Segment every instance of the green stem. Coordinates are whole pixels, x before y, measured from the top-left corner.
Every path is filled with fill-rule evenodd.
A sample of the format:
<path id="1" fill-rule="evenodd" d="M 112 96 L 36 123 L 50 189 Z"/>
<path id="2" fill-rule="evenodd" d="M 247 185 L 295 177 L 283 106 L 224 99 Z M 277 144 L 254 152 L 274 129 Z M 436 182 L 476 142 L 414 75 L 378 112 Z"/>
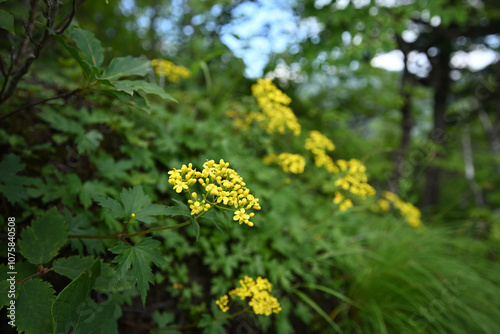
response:
<path id="1" fill-rule="evenodd" d="M 126 238 L 130 238 L 132 237 L 150 233 L 157 231 L 179 228 L 190 224 L 193 221 L 189 220 L 188 221 L 175 225 L 170 226 L 166 226 L 154 228 L 139 232 L 131 234 L 124 234 L 120 233 L 109 235 L 68 235 L 68 238 L 72 238 L 93 239 L 109 239 Z M 197 216 L 200 217 L 201 215 Z"/>

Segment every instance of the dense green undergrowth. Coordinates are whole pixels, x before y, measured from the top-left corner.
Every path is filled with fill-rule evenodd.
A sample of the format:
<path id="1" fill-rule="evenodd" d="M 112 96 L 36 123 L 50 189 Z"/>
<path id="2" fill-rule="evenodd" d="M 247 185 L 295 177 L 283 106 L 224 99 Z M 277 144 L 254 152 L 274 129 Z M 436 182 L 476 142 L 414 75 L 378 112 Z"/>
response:
<path id="1" fill-rule="evenodd" d="M 418 210 L 399 200 L 388 213 L 372 209 L 381 195 L 360 197 L 336 184 L 339 176 L 317 162 L 319 153 L 303 147 L 311 128 L 303 127 L 301 133 L 272 131 L 258 124 L 258 114 L 243 127 L 226 113 L 230 110 L 262 112 L 248 85 L 226 87 L 228 78 L 202 61 L 193 62 L 189 80 L 164 83 L 149 59 L 107 54 L 91 32 L 74 27 L 63 36 L 55 36 L 57 50 L 47 51 L 47 64 L 35 64 L 8 107 L 13 110 L 24 105 L 23 98 L 36 94 L 40 101 L 55 95 L 60 88 L 74 93 L 1 119 L 0 144 L 4 154 L 0 163 L 0 190 L 2 194 L 2 231 L 7 237 L 8 217 L 15 217 L 15 298 L 7 297 L 10 287 L 7 261 L 0 266 L 0 301 L 4 309 L 15 299 L 16 312 L 15 323 L 18 333 L 132 333 L 146 330 L 152 333 L 244 332 L 313 333 L 499 333 L 500 281 L 496 251 L 489 242 L 425 224 L 416 228 L 406 224 L 405 212 Z M 169 181 L 168 171 L 190 163 L 199 170 L 209 160 L 229 162 L 262 206 L 252 218 L 253 228 L 235 221 L 232 214 L 214 205 L 210 210 L 191 214 L 189 191 L 177 192 Z M 280 303 L 281 311 L 269 316 L 253 314 L 243 302 L 234 301 L 226 314 L 214 302 L 234 288 L 244 276 L 267 278 L 273 285 L 272 294 Z M 304 173 L 286 173 L 278 163 L 265 164 L 265 157 L 289 151 L 304 157 Z M 339 156 L 332 149 L 325 154 L 341 169 L 339 160 L 362 157 Z M 351 199 L 354 207 L 343 209 L 333 201 L 341 196 Z M 2 257 L 11 246 L 2 239 Z"/>

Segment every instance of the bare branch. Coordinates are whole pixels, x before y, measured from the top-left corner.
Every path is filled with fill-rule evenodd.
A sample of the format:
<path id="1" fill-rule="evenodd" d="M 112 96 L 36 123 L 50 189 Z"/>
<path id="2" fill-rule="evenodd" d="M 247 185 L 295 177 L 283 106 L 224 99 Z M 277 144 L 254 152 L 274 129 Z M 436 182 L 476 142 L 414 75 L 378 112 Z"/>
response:
<path id="1" fill-rule="evenodd" d="M 56 96 L 52 97 L 32 103 L 14 110 L 6 114 L 2 115 L 0 115 L 0 120 L 1 120 L 21 111 L 31 108 L 37 105 L 44 104 L 48 102 L 53 100 L 66 98 L 70 96 L 75 95 L 81 91 L 82 91 L 82 88 L 78 88 L 76 89 L 60 94 Z"/>

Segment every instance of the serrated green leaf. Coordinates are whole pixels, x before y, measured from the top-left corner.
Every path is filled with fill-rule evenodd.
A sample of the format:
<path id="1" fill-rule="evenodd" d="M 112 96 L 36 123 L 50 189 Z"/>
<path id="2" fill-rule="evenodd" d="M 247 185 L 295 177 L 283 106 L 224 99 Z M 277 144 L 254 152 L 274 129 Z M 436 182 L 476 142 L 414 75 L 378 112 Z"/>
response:
<path id="1" fill-rule="evenodd" d="M 116 270 L 119 275 L 124 275 L 130 271 L 130 276 L 135 280 L 134 285 L 136 284 L 144 306 L 149 287 L 149 283 L 153 283 L 154 278 L 149 262 L 150 260 L 157 265 L 161 265 L 165 261 L 158 249 L 160 242 L 151 238 L 147 238 L 133 246 L 129 244 L 120 244 L 110 249 L 111 253 L 118 254 L 112 262 L 117 263 Z"/>
<path id="2" fill-rule="evenodd" d="M 104 233 L 100 231 L 93 226 L 91 224 L 87 217 L 81 212 L 77 214 L 73 217 L 69 211 L 66 208 L 63 213 L 65 220 L 69 226 L 69 230 L 70 234 L 75 235 L 98 235 Z M 84 246 L 87 254 L 97 253 L 95 254 L 100 254 L 105 252 L 104 241 L 101 239 L 88 239 L 70 238 L 69 240 L 72 248 L 77 250 L 81 255 L 84 251 Z"/>
<path id="3" fill-rule="evenodd" d="M 72 31 L 71 37 L 75 42 L 77 46 L 81 51 L 84 56 L 89 62 L 92 66 L 99 70 L 103 61 L 104 57 L 103 49 L 99 40 L 95 36 L 92 32 L 78 28 L 74 28 Z"/>
<path id="4" fill-rule="evenodd" d="M 116 98 L 123 104 L 137 108 L 141 110 L 149 113 L 151 110 L 144 97 L 138 94 L 131 95 L 125 92 L 121 91 L 106 89 L 101 89 L 101 92 Z"/>
<path id="5" fill-rule="evenodd" d="M 83 318 L 78 327 L 79 331 L 74 333 L 103 334 L 118 334 L 117 319 L 121 316 L 121 311 L 115 316 L 116 305 L 110 302 L 97 303 L 89 298 L 85 304 L 82 312 Z"/>
<path id="6" fill-rule="evenodd" d="M 134 188 L 128 189 L 123 188 L 121 193 L 121 197 L 124 208 L 128 217 L 133 213 L 137 215 L 137 211 L 138 211 L 147 204 L 149 203 L 149 196 L 145 195 L 141 186 L 135 186 Z"/>
<path id="7" fill-rule="evenodd" d="M 107 263 L 101 263 L 101 275 L 97 278 L 95 282 L 94 289 L 101 291 L 108 292 L 116 292 L 126 290 L 130 290 L 134 288 L 132 282 L 127 276 L 123 277 L 118 277 L 118 275 L 115 275 L 115 270 Z"/>
<path id="8" fill-rule="evenodd" d="M 215 217 L 207 216 L 207 214 L 206 214 L 201 218 L 204 219 L 205 219 L 209 221 L 216 226 L 216 228 L 220 230 L 220 231 L 224 233 L 225 232 L 220 225 L 219 220 L 219 219 Z"/>
<path id="9" fill-rule="evenodd" d="M 56 256 L 57 256 L 59 249 L 64 245 L 67 240 L 68 232 L 68 228 L 63 217 L 58 213 L 55 207 L 36 220 L 29 226 L 22 231 L 20 240 L 19 241 L 19 247 L 22 255 L 32 264 L 41 264 L 46 263 Z"/>
<path id="10" fill-rule="evenodd" d="M 54 261 L 52 265 L 55 272 L 61 275 L 63 275 L 73 280 L 80 275 L 80 274 L 91 266 L 95 260 L 94 258 L 89 256 L 85 257 L 75 256 L 71 256 L 66 258 L 60 258 Z"/>
<path id="11" fill-rule="evenodd" d="M 141 91 L 147 94 L 151 94 L 156 95 L 166 100 L 177 102 L 173 97 L 165 92 L 163 88 L 155 84 L 147 82 L 143 80 L 123 80 L 119 81 L 109 81 L 118 91 L 123 91 L 133 96 L 135 91 Z"/>
<path id="12" fill-rule="evenodd" d="M 45 121 L 49 124 L 51 128 L 58 130 L 65 133 L 80 134 L 84 134 L 84 128 L 81 124 L 76 121 L 66 117 L 53 110 L 47 109 L 43 112 L 36 115 L 40 118 Z"/>
<path id="13" fill-rule="evenodd" d="M 162 205 L 150 204 L 149 196 L 145 195 L 141 186 L 137 186 L 131 189 L 123 189 L 121 195 L 123 205 L 125 212 L 125 216 L 128 217 L 133 213 L 135 214 L 135 220 L 150 224 L 157 221 L 151 216 L 163 215 L 167 215 L 169 212 L 168 208 Z"/>
<path id="14" fill-rule="evenodd" d="M 84 328 L 91 314 L 89 314 L 85 306 L 89 300 L 90 294 L 96 279 L 100 274 L 100 259 L 97 259 L 88 270 L 82 273 L 60 292 L 52 306 L 53 321 L 54 333 L 80 332 L 79 328 Z"/>
<path id="15" fill-rule="evenodd" d="M 97 196 L 93 199 L 98 202 L 98 206 L 99 205 L 105 209 L 105 213 L 109 215 L 114 218 L 122 218 L 126 217 L 126 214 L 121 204 L 117 201 L 108 197 L 98 196 Z"/>
<path id="16" fill-rule="evenodd" d="M 89 131 L 81 134 L 76 138 L 77 148 L 79 154 L 88 153 L 95 151 L 99 147 L 101 140 L 102 142 L 103 137 L 102 133 L 94 129 Z"/>
<path id="17" fill-rule="evenodd" d="M 4 262 L 0 266 L 0 309 L 2 309 L 4 305 L 6 305 L 10 303 L 11 298 L 8 296 L 10 288 L 10 282 L 6 280 L 12 276 L 7 272 L 12 272 Z M 17 273 L 16 277 L 18 280 L 26 278 L 36 273 L 37 273 L 38 268 L 32 264 L 22 260 L 18 260 L 15 264 L 15 272 Z M 15 284 L 16 295 L 18 295 L 20 284 Z"/>
<path id="18" fill-rule="evenodd" d="M 165 207 L 163 212 L 161 213 L 168 216 L 176 217 L 174 216 L 180 216 L 191 217 L 191 215 L 189 210 L 190 209 L 178 207 L 173 206 L 169 207 Z"/>
<path id="19" fill-rule="evenodd" d="M 14 19 L 13 15 L 6 11 L 2 10 L 0 10 L 0 29 L 4 29 L 15 35 L 14 20 Z"/>
<path id="20" fill-rule="evenodd" d="M 73 57 L 79 64 L 82 71 L 87 82 L 90 80 L 92 71 L 91 68 L 90 64 L 84 61 L 77 49 L 72 46 L 69 45 L 60 35 L 56 34 L 53 30 L 49 29 L 48 29 L 50 32 L 53 38 L 55 38 Z"/>
<path id="21" fill-rule="evenodd" d="M 20 171 L 24 170 L 25 166 L 17 155 L 10 153 L 0 162 L 0 191 L 12 205 L 23 202 L 28 198 L 28 194 L 23 186 L 32 184 L 31 178 L 15 175 Z"/>
<path id="22" fill-rule="evenodd" d="M 35 279 L 31 279 L 22 284 L 19 290 L 19 295 L 16 301 L 16 321 L 17 329 L 19 333 L 25 332 L 27 334 L 42 334 L 51 333 L 53 330 L 52 325 L 51 308 L 55 299 L 55 292 L 49 283 L 36 278 Z"/>
<path id="23" fill-rule="evenodd" d="M 151 216 L 165 215 L 169 215 L 170 211 L 169 208 L 162 205 L 154 204 L 150 204 L 152 205 L 147 206 L 144 208 L 137 211 L 136 216 L 135 218 L 140 221 L 150 224 L 156 222 L 156 219 Z"/>
<path id="24" fill-rule="evenodd" d="M 200 226 L 196 219 L 193 218 L 195 217 L 191 217 L 192 224 L 195 235 L 196 241 L 200 240 L 199 239 L 200 233 Z"/>
<path id="25" fill-rule="evenodd" d="M 125 57 L 121 57 L 113 58 L 110 63 L 106 71 L 100 79 L 111 80 L 116 80 L 124 77 L 137 75 L 138 76 L 144 76 L 151 72 L 152 68 L 151 61 L 145 58 L 138 58 L 130 56 Z"/>
<path id="26" fill-rule="evenodd" d="M 109 187 L 105 184 L 101 182 L 97 181 L 86 181 L 82 186 L 81 193 L 80 191 L 79 198 L 81 203 L 86 210 L 92 203 L 92 196 L 102 196 L 112 191 L 113 189 Z"/>

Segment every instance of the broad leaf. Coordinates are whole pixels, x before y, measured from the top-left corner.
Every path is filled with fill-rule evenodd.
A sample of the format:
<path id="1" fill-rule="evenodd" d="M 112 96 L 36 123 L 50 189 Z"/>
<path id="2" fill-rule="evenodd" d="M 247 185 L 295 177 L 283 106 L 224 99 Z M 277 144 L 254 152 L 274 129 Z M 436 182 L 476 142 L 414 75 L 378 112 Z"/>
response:
<path id="1" fill-rule="evenodd" d="M 37 278 L 26 281 L 20 286 L 19 295 L 16 301 L 16 323 L 18 332 L 20 333 L 24 331 L 27 334 L 46 334 L 52 332 L 51 309 L 55 299 L 55 292 L 50 284 Z"/>
<path id="2" fill-rule="evenodd" d="M 2 10 L 0 10 L 0 29 L 4 29 L 15 35 L 14 21 L 14 17 L 9 12 Z"/>
<path id="3" fill-rule="evenodd" d="M 109 215 L 114 218 L 124 218 L 126 215 L 124 210 L 121 204 L 117 201 L 108 197 L 98 196 L 97 196 L 93 199 L 98 202 L 99 205 L 105 209 L 105 213 Z"/>
<path id="4" fill-rule="evenodd" d="M 151 61 L 145 58 L 137 58 L 129 56 L 125 57 L 120 57 L 112 59 L 105 73 L 100 79 L 112 80 L 116 80 L 123 77 L 132 76 L 144 76 L 151 72 L 152 68 Z"/>
<path id="5" fill-rule="evenodd" d="M 82 212 L 78 213 L 73 217 L 69 211 L 66 208 L 63 213 L 66 221 L 69 227 L 70 234 L 75 235 L 98 235 L 104 233 L 93 226 L 87 217 Z M 84 247 L 87 254 L 101 254 L 105 252 L 104 241 L 101 239 L 92 239 L 74 238 L 70 238 L 69 241 L 71 245 L 72 249 L 76 249 L 81 255 L 84 251 Z"/>
<path id="6" fill-rule="evenodd" d="M 97 303 L 93 300 L 90 297 L 84 305 L 82 310 L 83 320 L 80 322 L 78 328 L 80 330 L 72 333 L 99 334 L 118 334 L 117 319 L 121 316 L 121 312 L 118 308 L 118 313 L 116 316 L 116 312 L 117 307 L 114 303 L 110 302 Z"/>
<path id="7" fill-rule="evenodd" d="M 17 155 L 10 153 L 0 162 L 0 191 L 12 205 L 23 202 L 28 198 L 28 194 L 23 186 L 31 184 L 31 178 L 15 175 L 20 171 L 24 170 L 25 166 Z"/>
<path id="8" fill-rule="evenodd" d="M 95 36 L 92 32 L 77 28 L 74 28 L 72 31 L 71 37 L 75 42 L 77 46 L 80 50 L 89 63 L 94 67 L 99 70 L 103 61 L 104 57 L 103 49 L 99 40 Z"/>
<path id="9" fill-rule="evenodd" d="M 107 197 L 97 196 L 94 198 L 101 207 L 105 208 L 105 212 L 114 218 L 130 219 L 132 213 L 135 214 L 135 220 L 143 222 L 148 224 L 156 222 L 155 216 L 163 215 L 174 216 L 182 215 L 185 216 L 190 216 L 189 210 L 175 207 L 166 207 L 162 205 L 155 204 L 151 204 L 149 196 L 145 194 L 141 186 L 136 186 L 130 189 L 122 188 L 121 199 L 123 205 L 113 199 Z"/>
<path id="10" fill-rule="evenodd" d="M 90 80 L 91 74 L 92 72 L 90 64 L 84 61 L 77 49 L 72 46 L 71 46 L 59 35 L 50 29 L 49 30 L 53 38 L 55 38 L 73 57 L 79 64 L 81 68 L 85 78 L 88 82 Z"/>
<path id="11" fill-rule="evenodd" d="M 59 274 L 63 275 L 73 280 L 77 277 L 84 271 L 87 269 L 94 263 L 95 259 L 89 256 L 85 257 L 75 256 L 71 256 L 67 258 L 60 258 L 54 261 L 52 265 L 55 272 Z"/>
<path id="12" fill-rule="evenodd" d="M 150 83 L 143 80 L 123 80 L 119 81 L 109 81 L 118 91 L 123 91 L 131 95 L 134 95 L 134 91 L 141 91 L 147 94 L 151 94 L 156 95 L 166 100 L 170 100 L 176 102 L 178 102 L 173 97 L 165 92 L 163 88 L 155 84 Z"/>
<path id="13" fill-rule="evenodd" d="M 54 329 L 54 333 L 82 332 L 92 317 L 96 315 L 88 312 L 87 304 L 96 279 L 100 274 L 100 259 L 97 259 L 88 270 L 82 273 L 73 281 L 60 292 L 52 307 Z"/>
<path id="14" fill-rule="evenodd" d="M 197 242 L 199 240 L 200 232 L 200 226 L 196 219 L 193 218 L 195 217 L 191 217 L 191 220 L 195 236 Z"/>
<path id="15" fill-rule="evenodd" d="M 19 241 L 19 245 L 21 253 L 30 263 L 37 264 L 41 264 L 46 263 L 56 256 L 57 256 L 59 249 L 64 245 L 67 240 L 68 232 L 68 228 L 63 217 L 58 213 L 56 208 L 54 207 L 23 230 Z"/>
<path id="16" fill-rule="evenodd" d="M 95 151 L 99 147 L 100 143 L 103 139 L 102 133 L 94 129 L 92 129 L 86 133 L 82 133 L 76 138 L 77 148 L 79 154 L 88 153 Z"/>
<path id="17" fill-rule="evenodd" d="M 158 249 L 160 242 L 151 238 L 146 238 L 134 246 L 124 243 L 118 245 L 110 249 L 110 251 L 117 255 L 112 262 L 117 263 L 116 270 L 119 275 L 124 275 L 130 271 L 130 276 L 135 280 L 134 285 L 136 284 L 144 306 L 149 287 L 149 283 L 153 283 L 154 279 L 149 261 L 153 261 L 156 265 L 160 265 L 165 261 Z"/>

